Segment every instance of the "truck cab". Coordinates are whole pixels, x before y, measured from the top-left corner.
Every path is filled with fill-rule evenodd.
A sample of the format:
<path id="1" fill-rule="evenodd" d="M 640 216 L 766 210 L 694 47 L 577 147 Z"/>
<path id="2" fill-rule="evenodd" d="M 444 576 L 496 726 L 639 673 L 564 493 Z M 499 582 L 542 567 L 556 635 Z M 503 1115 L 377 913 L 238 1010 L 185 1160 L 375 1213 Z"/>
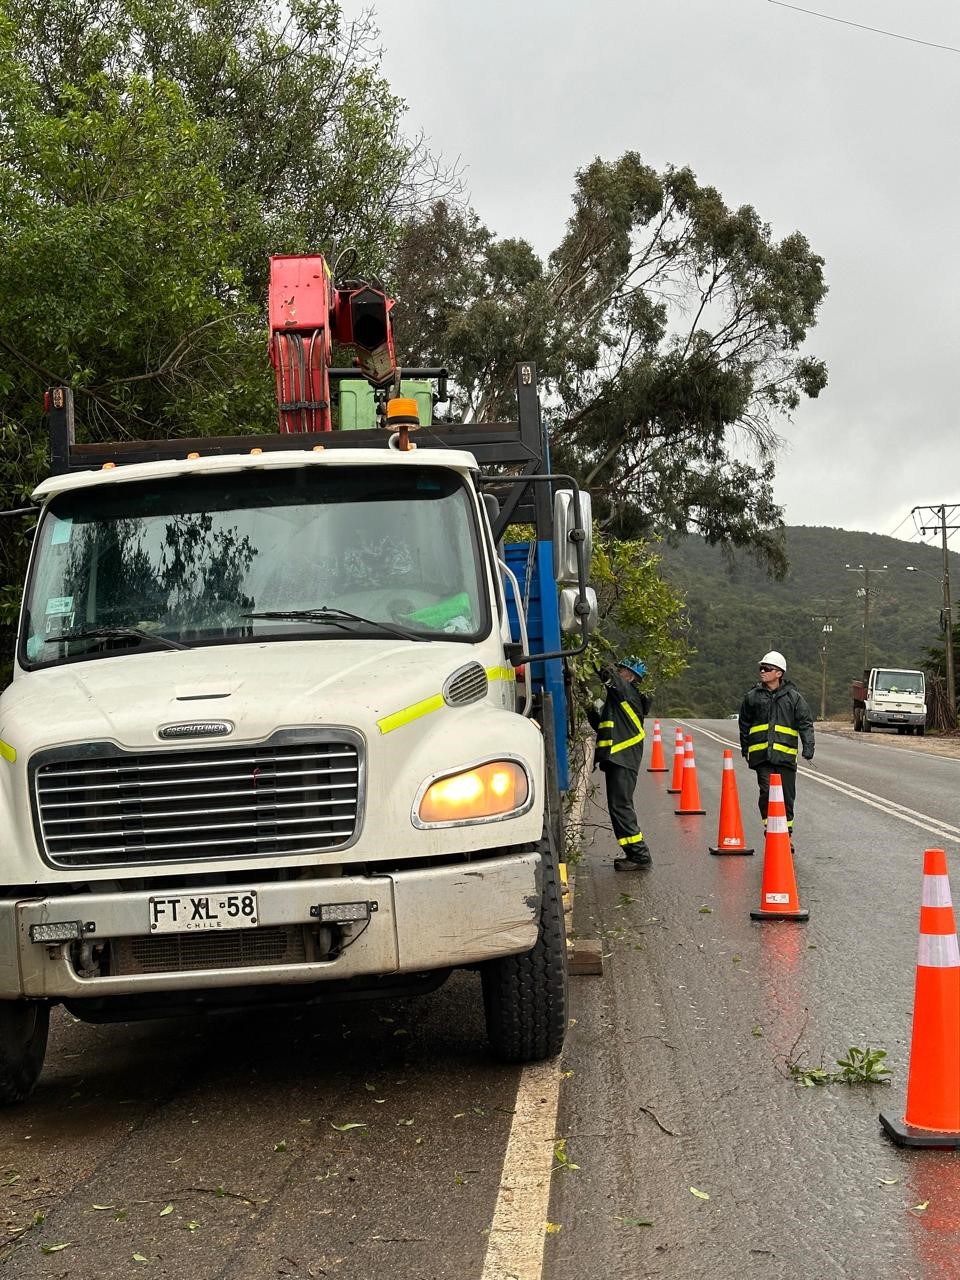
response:
<path id="1" fill-rule="evenodd" d="M 856 731 L 868 732 L 874 728 L 895 728 L 901 734 L 924 734 L 926 721 L 925 686 L 924 672 L 917 670 L 885 668 L 865 669 L 863 680 L 854 682 L 852 690 L 854 727 Z"/>
<path id="2" fill-rule="evenodd" d="M 581 494 L 571 508 L 563 479 L 537 473 L 545 452 L 532 365 L 518 368 L 518 423 L 438 428 L 421 447 L 402 449 L 382 430 L 78 446 L 68 397 L 51 413 L 53 474 L 34 491 L 40 511 L 18 633 L 14 678 L 0 700 L 0 1102 L 18 1101 L 31 1090 L 42 1065 L 50 1007 L 60 1002 L 80 1018 L 101 1022 L 241 1005 L 430 990 L 456 968 L 480 969 L 490 1045 L 506 1061 L 528 1061 L 559 1053 L 566 1023 L 566 959 L 559 891 L 563 709 L 554 707 L 547 670 L 562 666 L 563 652 L 529 651 L 530 602 L 504 557 L 505 521 L 529 519 L 540 577 L 535 606 L 559 634 L 560 616 L 585 645 L 594 601 L 585 585 L 589 540 Z M 568 513 L 558 549 L 553 544 L 553 507 Z M 522 697 L 514 674 L 519 663 L 534 675 Z"/>

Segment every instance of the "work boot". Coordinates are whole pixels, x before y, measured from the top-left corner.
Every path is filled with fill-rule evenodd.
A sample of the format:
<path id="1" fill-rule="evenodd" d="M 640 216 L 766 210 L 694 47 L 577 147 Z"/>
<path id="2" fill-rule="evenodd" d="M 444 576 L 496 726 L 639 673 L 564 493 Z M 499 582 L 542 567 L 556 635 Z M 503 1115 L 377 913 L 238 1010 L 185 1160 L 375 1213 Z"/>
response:
<path id="1" fill-rule="evenodd" d="M 636 847 L 629 856 L 617 858 L 614 862 L 614 868 L 618 871 L 632 871 L 652 864 L 652 857 L 649 849 L 644 842 Z"/>

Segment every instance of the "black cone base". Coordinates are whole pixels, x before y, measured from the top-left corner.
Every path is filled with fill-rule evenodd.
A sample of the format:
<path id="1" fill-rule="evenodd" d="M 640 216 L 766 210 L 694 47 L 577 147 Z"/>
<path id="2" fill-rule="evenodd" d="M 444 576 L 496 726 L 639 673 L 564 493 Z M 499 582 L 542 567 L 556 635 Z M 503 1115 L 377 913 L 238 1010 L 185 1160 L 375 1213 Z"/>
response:
<path id="1" fill-rule="evenodd" d="M 676 809 L 675 814 L 679 816 L 704 815 L 706 811 L 703 809 Z"/>
<path id="2" fill-rule="evenodd" d="M 670 767 L 665 766 L 661 768 L 652 768 L 648 767 L 646 771 L 652 773 L 667 773 L 671 772 Z"/>
<path id="3" fill-rule="evenodd" d="M 797 912 L 786 912 L 755 910 L 751 910 L 750 915 L 752 919 L 761 921 L 766 920 L 776 920 L 805 921 L 809 919 L 809 911 L 805 910 L 801 910 Z"/>
<path id="4" fill-rule="evenodd" d="M 755 851 L 753 848 L 737 848 L 709 847 L 709 853 L 713 855 L 729 856 L 740 855 L 753 855 Z"/>
<path id="5" fill-rule="evenodd" d="M 960 1149 L 960 1132 L 949 1133 L 916 1128 L 885 1113 L 880 1113 L 879 1118 L 884 1131 L 898 1145 L 908 1147 L 921 1148 L 925 1147 L 932 1148 Z"/>

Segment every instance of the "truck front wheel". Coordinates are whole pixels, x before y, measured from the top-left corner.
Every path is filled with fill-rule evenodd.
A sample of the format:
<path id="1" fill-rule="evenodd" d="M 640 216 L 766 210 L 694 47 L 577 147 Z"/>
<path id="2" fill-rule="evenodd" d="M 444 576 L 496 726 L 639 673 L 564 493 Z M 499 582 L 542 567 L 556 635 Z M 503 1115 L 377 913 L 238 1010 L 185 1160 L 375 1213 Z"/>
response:
<path id="1" fill-rule="evenodd" d="M 32 1092 L 42 1069 L 46 1049 L 49 1023 L 49 1005 L 34 1001 L 3 1000 L 0 1004 L 0 1105 L 10 1105 L 24 1100 Z"/>
<path id="2" fill-rule="evenodd" d="M 555 854 L 548 836 L 544 835 L 539 846 L 542 862 L 542 891 L 538 939 L 532 950 L 520 955 L 501 957 L 485 963 L 481 971 L 487 1031 L 492 1048 L 501 1060 L 512 1063 L 533 1062 L 555 1057 L 563 1047 L 567 1018 L 567 964 L 565 930 Z"/>

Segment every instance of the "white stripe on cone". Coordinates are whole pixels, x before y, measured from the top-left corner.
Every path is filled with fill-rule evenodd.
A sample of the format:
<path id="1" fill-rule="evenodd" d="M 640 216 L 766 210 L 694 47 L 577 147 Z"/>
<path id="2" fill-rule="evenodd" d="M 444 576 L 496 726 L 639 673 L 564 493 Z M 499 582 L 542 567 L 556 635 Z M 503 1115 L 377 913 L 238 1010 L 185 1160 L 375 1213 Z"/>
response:
<path id="1" fill-rule="evenodd" d="M 787 820 L 784 815 L 772 815 L 768 817 L 767 828 L 767 833 L 782 834 L 789 834 Z"/>
<path id="2" fill-rule="evenodd" d="M 922 905 L 926 907 L 952 907 L 949 879 L 947 875 L 925 875 L 923 879 L 923 886 Z"/>
<path id="3" fill-rule="evenodd" d="M 960 967 L 960 945 L 956 934 L 931 935 L 921 934 L 919 939 L 918 958 L 918 965 L 927 967 L 944 968 Z"/>

